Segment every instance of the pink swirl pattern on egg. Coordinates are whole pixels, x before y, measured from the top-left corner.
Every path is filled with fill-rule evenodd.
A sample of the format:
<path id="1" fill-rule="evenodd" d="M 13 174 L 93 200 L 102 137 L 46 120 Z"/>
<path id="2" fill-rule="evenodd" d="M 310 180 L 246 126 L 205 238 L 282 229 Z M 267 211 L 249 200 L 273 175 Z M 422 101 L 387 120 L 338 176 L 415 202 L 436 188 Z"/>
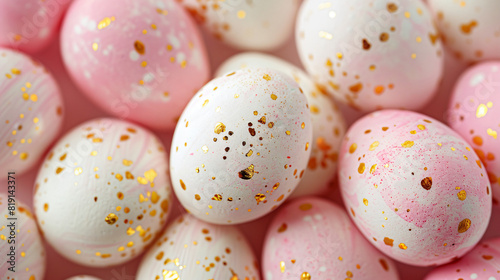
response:
<path id="1" fill-rule="evenodd" d="M 2 261 L 0 264 L 0 278 L 12 280 L 43 280 L 45 271 L 46 261 L 46 256 L 45 249 L 34 218 L 29 208 L 19 201 L 15 201 L 16 210 L 14 216 L 9 209 L 9 199 L 6 193 L 0 193 L 0 215 L 5 221 L 0 228 L 0 252 Z M 11 246 L 15 247 L 15 273 L 8 269 L 12 266 L 8 262 L 10 259 L 9 255 Z M 11 239 L 10 229 L 9 225 L 12 220 L 7 220 L 6 217 L 12 217 L 17 218 L 15 221 L 15 238 Z"/>
<path id="2" fill-rule="evenodd" d="M 209 64 L 204 43 L 194 22 L 183 8 L 173 0 L 156 1 L 112 0 L 103 2 L 98 0 L 77 0 L 70 8 L 65 19 L 61 35 L 61 49 L 64 63 L 70 75 L 79 88 L 97 105 L 109 113 L 119 117 L 137 122 L 155 129 L 172 129 L 189 100 L 205 83 L 209 78 Z"/>
<path id="3" fill-rule="evenodd" d="M 452 130 L 436 120 L 420 114 L 407 111 L 387 110 L 373 113 L 357 121 L 348 131 L 341 150 L 339 178 L 343 200 L 353 220 L 363 234 L 380 250 L 398 261 L 419 266 L 426 266 L 446 263 L 464 254 L 473 248 L 485 232 L 491 214 L 492 198 L 489 180 L 483 165 L 476 154 L 462 138 Z"/>
<path id="4" fill-rule="evenodd" d="M 448 121 L 451 127 L 457 132 L 471 145 L 482 161 L 488 173 L 493 193 L 493 204 L 497 206 L 500 205 L 500 62 L 486 62 L 475 66 L 466 71 L 459 79 L 455 87 L 454 92 L 450 101 Z"/>
<path id="5" fill-rule="evenodd" d="M 61 94 L 55 79 L 41 64 L 27 56 L 15 51 L 0 48 L 0 69 L 1 73 L 0 82 L 0 137 L 2 141 L 0 151 L 0 178 L 4 178 L 8 171 L 15 171 L 18 175 L 28 170 L 39 161 L 45 151 L 56 137 L 62 125 L 63 119 L 63 103 Z"/>

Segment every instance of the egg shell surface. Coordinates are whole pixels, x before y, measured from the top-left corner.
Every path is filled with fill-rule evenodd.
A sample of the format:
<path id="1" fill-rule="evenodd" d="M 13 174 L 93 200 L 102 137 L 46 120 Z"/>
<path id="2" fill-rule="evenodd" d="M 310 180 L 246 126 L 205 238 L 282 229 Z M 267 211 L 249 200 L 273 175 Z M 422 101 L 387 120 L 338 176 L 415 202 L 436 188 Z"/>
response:
<path id="1" fill-rule="evenodd" d="M 2 261 L 0 265 L 0 279 L 19 280 L 34 279 L 43 280 L 46 266 L 46 254 L 41 237 L 37 228 L 36 221 L 29 208 L 14 197 L 9 198 L 7 193 L 0 193 L 0 213 L 5 222 L 0 229 L 0 252 Z M 12 252 L 10 247 L 15 247 L 15 259 L 8 255 Z M 11 203 L 15 204 L 15 210 L 12 206 Z M 14 220 L 7 220 L 10 218 L 17 218 Z M 12 272 L 9 268 L 12 268 L 16 271 Z M 11 228 L 12 222 L 15 225 Z M 8 262 L 13 261 L 14 265 Z M 8 186 L 13 186 L 9 182 Z M 12 229 L 14 232 L 11 236 Z M 10 192 L 13 189 L 9 188 Z"/>
<path id="2" fill-rule="evenodd" d="M 64 63 L 75 84 L 97 105 L 112 115 L 137 122 L 155 129 L 173 129 L 183 109 L 191 98 L 205 83 L 209 78 L 209 64 L 204 43 L 194 22 L 183 8 L 173 0 L 156 1 L 112 0 L 103 2 L 98 0 L 77 0 L 70 8 L 64 22 L 61 37 L 61 50 Z"/>
<path id="3" fill-rule="evenodd" d="M 343 209 L 336 205 L 323 199 L 312 197 L 306 197 L 293 200 L 280 209 L 278 214 L 274 218 L 269 227 L 264 243 L 263 257 L 262 262 L 264 279 L 268 280 L 287 279 L 373 279 L 374 274 L 380 279 L 392 280 L 398 278 L 397 269 L 393 262 L 373 247 L 354 226 Z"/>
<path id="4" fill-rule="evenodd" d="M 298 186 L 294 191 L 291 196 L 292 197 L 325 193 L 330 182 L 336 174 L 338 157 L 338 153 L 346 128 L 345 121 L 340 110 L 332 99 L 328 96 L 319 91 L 315 84 L 304 71 L 288 62 L 276 57 L 262 53 L 252 52 L 247 52 L 236 55 L 228 59 L 220 66 L 216 72 L 216 76 L 222 76 L 232 71 L 250 67 L 265 67 L 277 70 L 292 77 L 299 85 L 308 101 L 313 129 L 313 139 L 311 147 L 311 155 L 304 175 Z"/>
<path id="5" fill-rule="evenodd" d="M 67 280 L 100 280 L 102 279 L 91 276 L 85 275 L 79 275 L 81 276 L 76 276 L 66 279 Z"/>
<path id="6" fill-rule="evenodd" d="M 45 151 L 54 140 L 62 126 L 63 118 L 63 100 L 58 86 L 54 78 L 40 63 L 21 53 L 0 47 L 0 70 L 2 74 L 0 78 L 0 136 L 2 140 L 0 152 L 0 178 L 5 178 L 8 171 L 14 171 L 18 175 L 28 170 L 40 160 Z"/>
<path id="7" fill-rule="evenodd" d="M 500 205 L 500 91 L 500 61 L 485 62 L 468 69 L 460 78 L 456 84 L 454 91 L 449 104 L 449 109 L 448 122 L 452 128 L 462 136 L 469 143 L 479 156 L 487 170 L 493 192 L 493 205 Z"/>
<path id="8" fill-rule="evenodd" d="M 144 257 L 139 267 L 137 279 L 237 279 L 260 280 L 258 263 L 246 238 L 236 227 L 210 224 L 197 219 L 189 214 L 185 214 L 169 224 L 167 230 L 149 250 Z"/>
<path id="9" fill-rule="evenodd" d="M 339 178 L 342 197 L 348 212 L 358 228 L 372 244 L 392 258 L 401 262 L 417 266 L 441 265 L 462 256 L 473 248 L 483 235 L 489 222 L 492 208 L 492 196 L 487 173 L 478 157 L 465 140 L 448 127 L 434 119 L 414 112 L 394 110 L 382 110 L 361 118 L 348 130 L 340 152 Z"/>
<path id="10" fill-rule="evenodd" d="M 321 87 L 339 100 L 358 110 L 371 111 L 387 108 L 402 109 L 419 109 L 429 102 L 436 92 L 443 70 L 443 62 L 442 47 L 433 24 L 430 13 L 422 1 L 404 0 L 397 1 L 387 0 L 363 0 L 345 1 L 305 0 L 300 8 L 296 28 L 296 39 L 299 56 L 306 70 Z"/>
<path id="11" fill-rule="evenodd" d="M 312 124 L 306 98 L 291 77 L 271 69 L 246 68 L 212 80 L 195 95 L 182 114 L 175 131 L 171 148 L 171 173 L 174 190 L 180 202 L 187 210 L 198 218 L 208 222 L 220 224 L 240 223 L 256 219 L 272 211 L 282 203 L 297 186 L 305 171 L 311 150 L 312 140 Z"/>
<path id="12" fill-rule="evenodd" d="M 102 267 L 123 263 L 138 255 L 153 240 L 167 220 L 171 203 L 171 188 L 168 173 L 167 155 L 161 142 L 150 132 L 134 124 L 114 119 L 97 119 L 83 123 L 69 132 L 54 146 L 41 166 L 35 182 L 34 207 L 38 223 L 46 239 L 61 255 L 78 264 L 95 267 Z"/>
<path id="13" fill-rule="evenodd" d="M 275 49 L 285 43 L 293 33 L 295 16 L 300 4 L 300 0 L 254 0 L 250 1 L 246 0 L 227 1 L 211 0 L 204 1 L 194 0 L 178 0 L 191 14 L 198 22 L 201 25 L 218 39 L 227 44 L 235 48 L 245 50 L 258 50 L 262 51 Z"/>
<path id="14" fill-rule="evenodd" d="M 433 13 L 436 24 L 446 45 L 458 59 L 469 62 L 485 61 L 495 59 L 500 59 L 500 19 L 497 12 L 500 11 L 500 2 L 495 0 L 476 0 L 472 1 L 468 0 L 457 1 L 451 0 L 429 0 L 428 3 Z"/>

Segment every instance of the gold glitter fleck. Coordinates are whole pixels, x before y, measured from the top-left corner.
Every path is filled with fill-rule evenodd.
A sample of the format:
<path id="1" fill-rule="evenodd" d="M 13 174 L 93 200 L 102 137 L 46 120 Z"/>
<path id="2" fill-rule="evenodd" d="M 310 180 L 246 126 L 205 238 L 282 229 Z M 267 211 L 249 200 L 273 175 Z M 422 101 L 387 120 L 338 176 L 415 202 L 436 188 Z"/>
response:
<path id="1" fill-rule="evenodd" d="M 350 152 L 351 154 L 355 152 L 357 148 L 357 145 L 358 144 L 354 143 L 350 146 L 349 150 L 349 154 Z"/>
<path id="2" fill-rule="evenodd" d="M 92 45 L 92 49 L 95 51 L 99 50 L 98 49 L 98 44 L 97 43 L 93 43 Z"/>
<path id="3" fill-rule="evenodd" d="M 393 242 L 394 240 L 387 237 L 385 237 L 384 240 L 385 245 L 393 247 L 391 246 L 393 246 Z"/>
<path id="4" fill-rule="evenodd" d="M 363 202 L 365 206 L 368 206 L 368 200 L 365 198 L 363 198 Z"/>
<path id="5" fill-rule="evenodd" d="M 301 275 L 301 276 L 300 280 L 311 280 L 311 275 L 307 272 L 303 272 Z"/>
<path id="6" fill-rule="evenodd" d="M 239 10 L 237 13 L 238 18 L 240 19 L 244 19 L 246 16 L 246 12 L 242 10 Z"/>
<path id="7" fill-rule="evenodd" d="M 373 174 L 376 170 L 377 164 L 375 164 L 371 166 L 370 170 L 370 174 Z"/>
<path id="8" fill-rule="evenodd" d="M 401 144 L 403 146 L 401 147 L 407 148 L 411 148 L 414 144 L 414 142 L 409 140 L 408 140 Z"/>
<path id="9" fill-rule="evenodd" d="M 274 94 L 271 94 L 271 98 L 272 100 L 276 100 L 277 98 L 278 97 Z"/>
<path id="10" fill-rule="evenodd" d="M 365 170 L 365 163 L 360 163 L 359 167 L 358 168 L 358 172 L 359 174 L 363 174 Z"/>
<path id="11" fill-rule="evenodd" d="M 81 167 L 77 167 L 79 168 L 75 168 L 74 173 L 76 175 L 80 175 L 83 171 Z"/>
<path id="12" fill-rule="evenodd" d="M 467 219 L 462 220 L 459 224 L 458 227 L 458 231 L 459 233 L 463 233 L 467 231 L 470 228 L 471 224 L 471 220 L 466 218 Z"/>
<path id="13" fill-rule="evenodd" d="M 432 185 L 432 177 L 427 177 L 421 180 L 421 185 L 424 189 L 429 190 L 431 189 Z"/>
<path id="14" fill-rule="evenodd" d="M 457 196 L 459 200 L 464 201 L 466 199 L 466 195 L 467 195 L 465 190 L 461 190 L 461 191 L 457 193 Z"/>
<path id="15" fill-rule="evenodd" d="M 134 48 L 140 55 L 144 55 L 145 53 L 145 47 L 144 45 L 141 41 L 137 40 L 134 43 Z"/>
<path id="16" fill-rule="evenodd" d="M 333 37 L 333 35 L 325 31 L 320 31 L 319 33 L 319 37 L 329 40 L 331 40 Z"/>
<path id="17" fill-rule="evenodd" d="M 203 153 L 207 153 L 209 150 L 207 146 L 205 145 L 203 146 L 201 147 L 203 148 L 201 148 L 203 152 Z"/>
<path id="18" fill-rule="evenodd" d="M 407 248 L 407 247 L 404 243 L 400 243 L 399 246 L 400 249 L 406 250 Z"/>
<path id="19" fill-rule="evenodd" d="M 271 77 L 267 74 L 266 73 L 263 77 L 263 79 L 267 80 L 268 81 L 272 80 L 271 79 Z"/>
<path id="20" fill-rule="evenodd" d="M 105 222 L 109 224 L 110 225 L 114 224 L 118 219 L 118 215 L 117 217 L 114 213 L 110 213 L 105 219 Z"/>
<path id="21" fill-rule="evenodd" d="M 379 145 L 380 144 L 379 141 L 376 141 L 372 143 L 369 148 L 369 151 L 374 151 Z"/>
<path id="22" fill-rule="evenodd" d="M 310 203 L 304 203 L 300 205 L 299 208 L 299 209 L 303 211 L 307 211 L 311 209 L 312 209 L 312 204 Z"/>
<path id="23" fill-rule="evenodd" d="M 255 171 L 254 170 L 254 166 L 252 163 L 249 167 L 243 170 L 242 170 L 238 173 L 239 177 L 240 178 L 246 180 L 252 179 L 253 176 Z"/>
<path id="24" fill-rule="evenodd" d="M 186 190 L 186 186 L 184 182 L 182 181 L 184 180 L 180 180 L 180 184 L 182 189 L 185 190 Z"/>
<path id="25" fill-rule="evenodd" d="M 217 122 L 215 126 L 214 131 L 217 134 L 221 134 L 219 133 L 225 132 L 226 128 L 226 127 L 223 123 L 219 122 Z"/>

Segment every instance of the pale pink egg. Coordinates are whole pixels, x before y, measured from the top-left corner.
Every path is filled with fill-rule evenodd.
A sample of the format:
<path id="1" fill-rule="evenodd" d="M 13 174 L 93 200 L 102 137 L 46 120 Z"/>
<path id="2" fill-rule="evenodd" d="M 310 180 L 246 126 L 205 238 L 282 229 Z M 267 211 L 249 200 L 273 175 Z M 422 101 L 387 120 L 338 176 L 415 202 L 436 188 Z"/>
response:
<path id="1" fill-rule="evenodd" d="M 500 279 L 500 267 L 499 263 L 500 257 L 500 238 L 494 238 L 479 243 L 475 248 L 462 258 L 453 263 L 436 268 L 429 274 L 425 278 L 425 280 L 454 280 L 459 279 L 496 280 Z"/>
<path id="2" fill-rule="evenodd" d="M 2 261 L 0 264 L 0 279 L 19 280 L 43 280 L 46 266 L 46 255 L 44 246 L 33 215 L 30 209 L 22 203 L 17 200 L 15 188 L 7 188 L 7 186 L 16 186 L 18 193 L 21 186 L 15 184 L 18 175 L 13 175 L 9 179 L 12 183 L 5 182 L 5 190 L 8 193 L 0 193 L 0 214 L 4 222 L 0 228 L 0 252 Z"/>
<path id="3" fill-rule="evenodd" d="M 301 6 L 297 20 L 296 33 L 297 48 L 302 62 L 311 77 L 325 90 L 339 100 L 358 110 L 371 111 L 387 108 L 402 109 L 419 109 L 429 102 L 435 94 L 442 75 L 443 67 L 442 47 L 430 13 L 422 1 L 408 0 L 383 0 L 379 1 L 369 0 L 338 1 L 333 0 L 305 0 Z"/>
<path id="4" fill-rule="evenodd" d="M 499 84 L 500 78 L 500 62 L 486 62 L 475 66 L 466 71 L 459 79 L 455 87 L 449 106 L 449 110 L 448 121 L 451 127 L 461 135 L 469 143 L 479 156 L 487 170 L 493 192 L 493 205 L 499 205 L 500 201 L 500 88 Z"/>
<path id="5" fill-rule="evenodd" d="M 77 0 L 70 8 L 64 22 L 61 37 L 61 50 L 65 65 L 72 79 L 86 95 L 100 107 L 112 115 L 140 123 L 155 129 L 172 129 L 189 100 L 209 78 L 209 64 L 204 43 L 194 22 L 179 4 L 172 0 L 158 1 L 111 0 L 103 2 L 96 0 Z"/>
<path id="6" fill-rule="evenodd" d="M 36 179 L 34 195 L 34 208 L 39 226 L 43 232 L 46 240 L 55 250 L 68 259 L 82 265 L 97 267 L 104 267 L 123 263 L 139 255 L 154 239 L 166 222 L 172 202 L 170 180 L 168 173 L 167 155 L 162 144 L 157 137 L 145 129 L 131 123 L 114 119 L 96 119 L 79 125 L 60 139 L 45 159 Z"/>
<path id="7" fill-rule="evenodd" d="M 292 78 L 278 71 L 265 68 L 245 68 L 214 79 L 202 88 L 186 107 L 176 128 L 171 145 L 170 170 L 174 190 L 180 202 L 191 214 L 204 221 L 220 224 L 241 223 L 256 219 L 269 213 L 285 201 L 297 186 L 303 176 L 311 153 L 312 125 L 306 97 Z"/>
<path id="8" fill-rule="evenodd" d="M 345 211 L 335 204 L 319 198 L 308 197 L 294 200 L 279 210 L 270 225 L 264 242 L 263 257 L 262 261 L 264 280 L 293 279 L 309 280 L 320 279 L 372 279 L 376 275 L 378 279 L 394 280 L 399 278 L 396 267 L 392 261 L 377 250 L 363 237 L 349 219 Z"/>
<path id="9" fill-rule="evenodd" d="M 249 67 L 268 67 L 282 72 L 293 78 L 298 84 L 308 101 L 313 129 L 313 139 L 311 147 L 311 155 L 305 172 L 298 186 L 291 195 L 293 197 L 308 195 L 321 194 L 326 192 L 330 183 L 336 174 L 337 169 L 338 153 L 346 129 L 346 125 L 344 119 L 340 110 L 330 97 L 321 92 L 313 81 L 304 71 L 288 62 L 279 58 L 261 53 L 253 52 L 249 52 L 236 55 L 228 59 L 220 66 L 216 72 L 216 76 L 221 76 L 233 71 Z"/>
<path id="10" fill-rule="evenodd" d="M 494 0 L 427 0 L 434 15 L 435 21 L 443 39 L 443 41 L 457 58 L 465 61 L 472 62 L 484 60 L 500 59 L 500 19 L 497 14 L 500 10 L 500 1 Z"/>
<path id="11" fill-rule="evenodd" d="M 57 35 L 60 22 L 67 8 L 72 0 L 46 0 L 42 1 L 22 0 L 14 1 L 0 1 L 0 46 L 19 50 L 26 53 L 34 53 L 42 50 L 48 46 Z"/>
<path id="12" fill-rule="evenodd" d="M 163 279 L 168 280 L 193 279 L 209 279 L 234 280 L 238 279 L 255 280 L 260 280 L 260 276 L 258 262 L 254 255 L 251 247 L 244 235 L 235 226 L 224 226 L 205 223 L 188 214 L 185 214 L 169 224 L 165 232 L 144 256 L 138 270 L 137 279 Z"/>
<path id="13" fill-rule="evenodd" d="M 63 119 L 63 102 L 61 94 L 55 79 L 41 64 L 27 56 L 16 51 L 0 48 L 0 137 L 2 141 L 0 151 L 0 178 L 7 176 L 7 171 L 14 171 L 19 175 L 34 166 L 40 159 L 45 151 L 56 137 L 62 125 Z"/>
<path id="14" fill-rule="evenodd" d="M 380 250 L 394 259 L 411 265 L 424 266 L 444 264 L 462 256 L 474 247 L 485 232 L 491 214 L 492 198 L 488 176 L 479 158 L 467 142 L 451 129 L 438 121 L 424 115 L 408 111 L 386 110 L 373 113 L 357 121 L 348 131 L 340 152 L 339 177 L 341 192 L 345 205 L 353 220 L 365 237 Z"/>

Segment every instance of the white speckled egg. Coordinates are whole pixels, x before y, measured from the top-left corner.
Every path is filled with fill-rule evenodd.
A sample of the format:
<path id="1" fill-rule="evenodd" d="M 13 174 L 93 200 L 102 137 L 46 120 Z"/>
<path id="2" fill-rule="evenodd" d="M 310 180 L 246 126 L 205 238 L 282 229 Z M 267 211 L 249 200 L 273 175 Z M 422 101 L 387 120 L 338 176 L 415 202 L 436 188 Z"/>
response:
<path id="1" fill-rule="evenodd" d="M 88 121 L 75 128 L 64 136 L 53 148 L 43 163 L 36 179 L 34 199 L 34 207 L 38 223 L 46 239 L 60 254 L 77 263 L 88 266 L 101 267 L 123 263 L 138 255 L 153 240 L 167 220 L 171 198 L 171 192 L 168 171 L 167 155 L 161 142 L 150 132 L 134 124 L 114 119 L 100 119 Z"/>
<path id="2" fill-rule="evenodd" d="M 216 72 L 217 77 L 232 71 L 248 67 L 266 67 L 278 70 L 293 77 L 303 91 L 308 101 L 313 129 L 313 138 L 311 148 L 311 156 L 306 170 L 303 177 L 298 186 L 292 194 L 291 197 L 324 193 L 327 188 L 328 184 L 336 174 L 337 167 L 338 153 L 346 128 L 344 119 L 341 112 L 331 98 L 321 92 L 307 74 L 297 67 L 285 61 L 275 57 L 261 53 L 243 53 L 234 56 L 223 63 Z"/>
<path id="3" fill-rule="evenodd" d="M 2 139 L 0 151 L 0 178 L 7 177 L 7 171 L 15 171 L 18 175 L 28 170 L 36 164 L 57 135 L 61 127 L 63 119 L 63 101 L 57 84 L 54 78 L 40 63 L 21 53 L 7 49 L 0 48 L 0 138 Z"/>
<path id="4" fill-rule="evenodd" d="M 269 50 L 274 49 L 282 45 L 290 37 L 293 32 L 294 22 L 297 10 L 300 4 L 300 0 L 231 0 L 227 1 L 213 0 L 202 1 L 196 0 L 176 0 L 186 7 L 196 20 L 218 39 L 236 48 L 248 50 Z"/>
<path id="5" fill-rule="evenodd" d="M 92 276 L 84 275 L 79 275 L 81 276 L 77 276 L 71 277 L 65 280 L 100 280 L 102 279 L 98 278 Z"/>
<path id="6" fill-rule="evenodd" d="M 209 63 L 204 43 L 195 22 L 183 8 L 173 0 L 75 0 L 65 18 L 61 32 L 61 52 L 64 64 L 73 81 L 94 103 L 107 112 L 115 116 L 137 122 L 156 129 L 173 129 L 183 109 L 192 97 L 209 79 L 210 74 Z"/>
<path id="7" fill-rule="evenodd" d="M 473 248 L 482 237 L 489 222 L 492 205 L 492 197 L 487 173 L 478 157 L 463 138 L 448 127 L 438 121 L 424 115 L 408 111 L 386 110 L 373 113 L 359 120 L 348 130 L 340 152 L 339 177 L 341 192 L 345 205 L 358 228 L 373 245 L 394 259 L 409 264 L 419 266 L 440 265 L 462 256 Z"/>
<path id="8" fill-rule="evenodd" d="M 12 280 L 43 280 L 45 271 L 46 261 L 46 256 L 45 249 L 34 218 L 29 208 L 16 199 L 14 190 L 14 196 L 9 198 L 12 194 L 0 193 L 0 214 L 3 221 L 0 227 L 0 251 L 2 263 L 0 266 L 0 278 Z M 13 191 L 13 188 L 6 188 L 14 184 L 5 182 L 5 191 Z M 14 247 L 15 256 L 12 260 L 11 251 L 11 247 Z M 13 266 L 15 271 L 13 273 L 9 268 Z M 11 204 L 15 204 L 15 211 Z M 9 218 L 17 218 L 14 220 L 9 220 Z M 15 179 L 18 175 L 12 175 Z M 10 182 L 14 179 L 10 178 Z M 11 226 L 14 222 L 14 227 Z"/>
<path id="9" fill-rule="evenodd" d="M 500 61 L 492 61 L 478 64 L 465 71 L 456 83 L 448 108 L 448 122 L 450 126 L 469 142 L 476 152 L 487 170 L 493 193 L 493 204 L 499 206 L 500 202 L 500 115 Z"/>
<path id="10" fill-rule="evenodd" d="M 188 214 L 184 214 L 169 225 L 166 231 L 145 255 L 139 267 L 137 279 L 232 279 L 260 280 L 258 263 L 246 238 L 236 227 L 216 225 L 203 222 Z"/>
<path id="11" fill-rule="evenodd" d="M 379 279 L 394 280 L 398 279 L 397 269 L 393 262 L 378 251 L 363 237 L 349 219 L 345 211 L 335 204 L 319 198 L 308 197 L 294 200 L 281 208 L 270 224 L 264 243 L 262 266 L 265 280 L 292 279 L 373 279 L 374 274 Z"/>
<path id="12" fill-rule="evenodd" d="M 355 0 L 351 1 L 319 0 L 307 0 L 302 3 L 297 21 L 296 38 L 299 55 L 307 71 L 323 89 L 338 99 L 356 109 L 364 111 L 371 111 L 387 108 L 419 109 L 429 102 L 434 95 L 442 75 L 443 67 L 442 47 L 432 21 L 430 13 L 422 1 L 406 0 Z"/>
<path id="13" fill-rule="evenodd" d="M 494 238 L 479 243 L 475 248 L 462 258 L 453 263 L 435 268 L 431 273 L 426 276 L 425 280 L 451 280 L 462 279 L 495 280 L 500 279 L 500 268 L 498 261 L 500 258 L 500 238 Z"/>
<path id="14" fill-rule="evenodd" d="M 437 26 L 443 38 L 443 42 L 450 48 L 457 58 L 462 59 L 468 62 L 474 62 L 482 60 L 500 59 L 500 19 L 497 14 L 500 10 L 500 2 L 496 0 L 462 0 L 458 1 L 454 0 L 427 0 L 433 13 Z"/>
<path id="15" fill-rule="evenodd" d="M 297 186 L 305 171 L 311 150 L 312 138 L 312 124 L 306 98 L 296 83 L 286 75 L 271 69 L 245 68 L 213 80 L 203 87 L 192 99 L 182 114 L 175 131 L 171 148 L 171 173 L 174 190 L 180 202 L 187 210 L 198 218 L 208 222 L 221 224 L 230 223 L 240 223 L 256 219 L 270 212 L 282 203 Z"/>

